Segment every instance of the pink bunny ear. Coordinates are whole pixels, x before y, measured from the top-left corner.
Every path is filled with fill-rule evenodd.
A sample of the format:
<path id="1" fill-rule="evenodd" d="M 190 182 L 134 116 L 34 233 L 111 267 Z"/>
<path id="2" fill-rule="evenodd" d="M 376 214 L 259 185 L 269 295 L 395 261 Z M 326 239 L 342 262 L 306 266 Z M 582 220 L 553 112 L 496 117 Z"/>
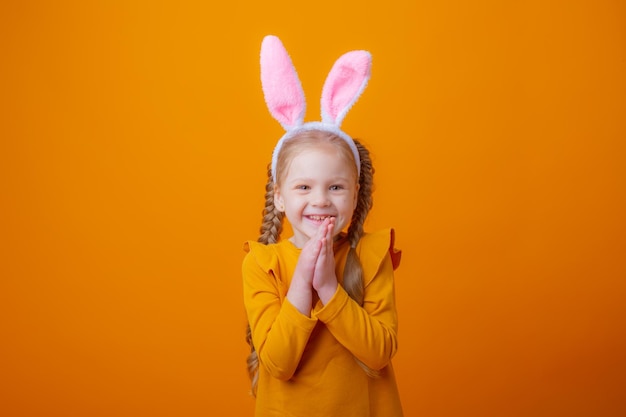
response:
<path id="1" fill-rule="evenodd" d="M 336 61 L 329 74 L 324 85 L 321 98 L 322 120 L 325 123 L 330 123 L 339 127 L 347 113 L 353 105 L 358 99 L 365 88 L 370 77 L 371 67 L 371 56 L 369 52 L 365 51 L 352 51 L 343 55 Z"/>
<path id="2" fill-rule="evenodd" d="M 266 103 L 273 117 L 282 125 L 285 130 L 290 130 L 303 124 L 306 104 L 303 90 L 300 81 L 290 58 L 280 39 L 272 35 L 264 37 L 261 48 L 261 81 Z"/>

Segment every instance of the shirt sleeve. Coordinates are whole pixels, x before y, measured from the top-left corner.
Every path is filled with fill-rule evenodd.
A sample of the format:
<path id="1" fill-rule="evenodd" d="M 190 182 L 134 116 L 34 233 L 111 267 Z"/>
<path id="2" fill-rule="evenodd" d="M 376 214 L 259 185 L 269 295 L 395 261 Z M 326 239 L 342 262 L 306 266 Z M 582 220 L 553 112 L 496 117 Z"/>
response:
<path id="1" fill-rule="evenodd" d="M 384 368 L 397 352 L 397 316 L 395 300 L 394 271 L 399 262 L 399 258 L 394 261 L 393 256 L 400 253 L 394 250 L 388 240 L 383 252 L 378 250 L 380 260 L 370 259 L 361 259 L 364 269 L 365 287 L 364 302 L 363 306 L 358 305 L 346 292 L 340 285 L 336 292 L 326 305 L 317 304 L 314 311 L 315 317 L 324 323 L 328 329 L 338 341 L 367 366 L 377 370 Z M 370 252 L 362 252 L 361 256 L 375 256 Z M 376 269 L 372 272 L 371 265 L 376 265 Z M 390 242 L 393 246 L 393 231 Z"/>
<path id="2" fill-rule="evenodd" d="M 276 265 L 266 253 L 257 253 L 268 249 L 255 242 L 248 242 L 249 252 L 244 259 L 242 267 L 243 279 L 244 303 L 252 334 L 253 343 L 258 354 L 260 363 L 273 377 L 283 380 L 289 380 L 295 372 L 312 331 L 317 323 L 317 319 L 308 317 L 302 314 L 285 298 L 281 300 L 280 285 L 275 276 Z"/>

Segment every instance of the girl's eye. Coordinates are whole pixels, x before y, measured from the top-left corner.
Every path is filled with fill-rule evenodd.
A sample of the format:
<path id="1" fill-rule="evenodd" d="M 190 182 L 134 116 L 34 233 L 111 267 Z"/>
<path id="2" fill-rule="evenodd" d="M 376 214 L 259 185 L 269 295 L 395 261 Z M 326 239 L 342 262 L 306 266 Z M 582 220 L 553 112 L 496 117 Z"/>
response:
<path id="1" fill-rule="evenodd" d="M 309 188 L 309 186 L 305 185 L 298 185 L 296 188 L 296 189 L 301 190 L 308 190 Z"/>
<path id="2" fill-rule="evenodd" d="M 343 187 L 339 185 L 334 185 L 330 187 L 330 190 L 335 191 L 337 191 L 343 189 Z"/>

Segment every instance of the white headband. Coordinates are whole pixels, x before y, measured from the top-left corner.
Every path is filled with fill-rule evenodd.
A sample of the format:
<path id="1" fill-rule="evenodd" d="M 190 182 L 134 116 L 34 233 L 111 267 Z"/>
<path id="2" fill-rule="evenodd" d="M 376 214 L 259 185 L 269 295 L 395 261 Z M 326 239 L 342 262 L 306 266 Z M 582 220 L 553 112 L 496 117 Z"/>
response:
<path id="1" fill-rule="evenodd" d="M 282 126 L 286 132 L 277 143 L 274 149 L 272 159 L 272 177 L 276 183 L 276 166 L 279 153 L 285 141 L 304 131 L 323 131 L 332 133 L 343 139 L 349 146 L 353 153 L 357 168 L 357 174 L 360 175 L 360 159 L 358 150 L 352 138 L 339 128 L 347 113 L 363 92 L 370 77 L 371 65 L 371 54 L 366 51 L 351 51 L 341 56 L 334 64 L 326 79 L 321 95 L 321 111 L 322 121 L 303 123 L 306 106 L 306 102 L 301 84 L 291 60 L 281 41 L 275 36 L 264 37 L 261 48 L 261 81 L 266 103 L 271 114 Z"/>

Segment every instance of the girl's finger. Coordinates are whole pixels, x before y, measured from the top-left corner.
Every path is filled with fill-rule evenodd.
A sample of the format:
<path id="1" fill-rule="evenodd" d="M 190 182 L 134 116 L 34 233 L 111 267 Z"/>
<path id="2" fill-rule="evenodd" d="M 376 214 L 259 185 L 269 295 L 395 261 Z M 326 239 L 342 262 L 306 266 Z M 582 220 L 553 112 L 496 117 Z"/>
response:
<path id="1" fill-rule="evenodd" d="M 324 270 L 323 266 L 326 261 L 327 257 L 327 246 L 328 248 L 327 241 L 324 239 L 320 241 L 321 245 L 320 251 L 316 261 L 316 272 L 321 274 Z"/>
<path id="2" fill-rule="evenodd" d="M 329 244 L 328 247 L 329 250 L 332 250 L 334 237 L 333 238 L 333 233 L 335 225 L 334 219 L 332 219 L 327 226 L 326 239 Z"/>
<path id="3" fill-rule="evenodd" d="M 317 237 L 320 241 L 321 240 L 327 239 L 328 229 L 329 220 L 325 219 L 322 223 L 318 229 L 317 233 Z"/>

